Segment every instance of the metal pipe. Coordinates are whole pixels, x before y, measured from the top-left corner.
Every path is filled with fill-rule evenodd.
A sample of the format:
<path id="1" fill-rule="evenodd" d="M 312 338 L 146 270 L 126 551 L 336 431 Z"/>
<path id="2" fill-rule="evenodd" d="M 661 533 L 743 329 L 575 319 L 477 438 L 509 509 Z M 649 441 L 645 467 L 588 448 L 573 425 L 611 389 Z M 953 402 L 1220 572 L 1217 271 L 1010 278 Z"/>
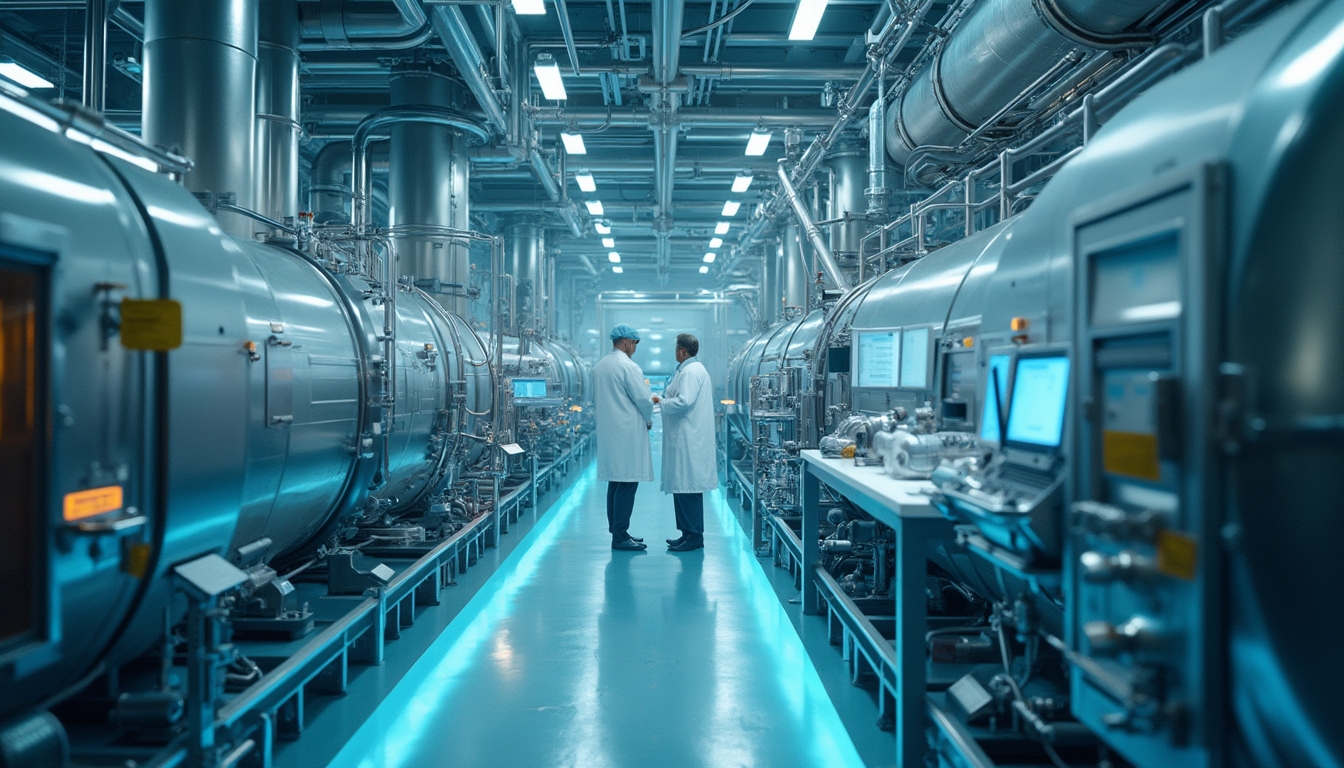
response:
<path id="1" fill-rule="evenodd" d="M 840 221 L 831 227 L 831 246 L 834 252 L 855 253 L 859 252 L 859 242 L 867 227 L 865 216 L 867 209 L 867 201 L 865 197 L 868 165 L 864 147 L 857 142 L 844 148 L 829 158 L 833 176 L 831 187 L 831 217 Z"/>
<path id="2" fill-rule="evenodd" d="M 743 128 L 750 129 L 760 125 L 776 127 L 827 128 L 836 120 L 834 110 L 816 109 L 795 109 L 707 108 L 681 107 L 677 113 L 680 125 L 689 128 L 710 126 Z M 593 125 L 608 125 L 612 127 L 647 127 L 653 117 L 651 111 L 632 107 L 611 110 L 592 107 L 567 107 L 562 110 L 548 108 L 537 110 L 532 119 L 538 125 L 576 125 L 581 128 Z M 792 77 L 782 70 L 778 77 Z"/>
<path id="3" fill-rule="evenodd" d="M 143 88 L 143 136 L 147 144 L 162 146 L 192 159 L 195 165 L 182 181 L 188 190 L 197 194 L 232 195 L 236 204 L 253 210 L 253 183 L 256 124 L 255 88 L 258 44 L 258 4 L 228 0 L 200 0 L 188 4 L 173 0 L 147 0 Z M 251 238 L 252 222 L 233 213 L 220 217 L 222 228 L 243 238 Z"/>
<path id="4" fill-rule="evenodd" d="M 333 140 L 322 147 L 311 165 L 309 206 L 314 214 L 314 224 L 328 224 L 349 221 L 345 203 L 351 196 L 351 188 L 345 182 L 345 174 L 350 172 L 350 149 L 347 143 Z"/>
<path id="5" fill-rule="evenodd" d="M 418 47 L 428 41 L 434 34 L 417 0 L 390 0 L 397 13 L 370 13 L 363 9 L 366 4 L 348 1 L 343 3 L 304 3 L 300 5 L 298 18 L 302 39 L 299 48 L 305 51 L 330 50 L 400 50 Z"/>
<path id="6" fill-rule="evenodd" d="M 795 69 L 786 67 L 742 66 L 710 66 L 692 65 L 680 68 L 681 73 L 690 76 L 719 78 L 723 80 L 750 79 L 778 80 L 782 78 L 794 81 L 810 80 L 821 81 L 846 81 L 859 79 L 865 71 L 861 68 L 843 67 L 808 67 Z"/>
<path id="7" fill-rule="evenodd" d="M 107 0 L 86 0 L 82 104 L 86 108 L 97 113 L 103 113 L 105 106 L 107 44 L 107 25 L 108 21 Z"/>
<path id="8" fill-rule="evenodd" d="M 877 97 L 870 108 L 868 125 L 869 135 L 868 188 L 864 191 L 868 202 L 867 210 L 870 215 L 881 215 L 887 212 L 887 159 L 885 143 L 885 95 L 879 91 Z"/>
<path id="9" fill-rule="evenodd" d="M 568 56 L 570 60 L 572 71 L 575 76 L 580 76 L 579 61 L 572 28 L 567 7 L 566 0 L 554 0 L 557 9 L 557 13 Z"/>
<path id="10" fill-rule="evenodd" d="M 456 66 L 458 73 L 484 112 L 488 123 L 501 135 L 509 132 L 509 122 L 496 94 L 488 81 L 488 71 L 481 53 L 468 28 L 461 10 L 455 6 L 435 5 L 433 9 L 432 25 Z"/>
<path id="11" fill-rule="evenodd" d="M 299 187 L 299 139 L 302 128 L 298 122 L 300 101 L 297 8 L 297 0 L 261 0 L 259 6 L 259 26 L 257 90 L 256 97 L 257 113 L 254 179 L 254 209 L 268 218 L 282 222 L 297 215 Z"/>
<path id="12" fill-rule="evenodd" d="M 823 270 L 834 287 L 845 289 L 852 287 L 852 283 L 839 266 L 819 230 L 813 222 L 807 211 L 806 206 L 799 196 L 784 167 L 785 160 L 781 160 L 777 172 L 781 183 L 781 190 L 787 201 L 793 208 L 796 216 L 815 252 Z"/>
<path id="13" fill-rule="evenodd" d="M 782 245 L 780 259 L 777 295 L 774 300 L 778 306 L 781 302 L 783 307 L 807 307 L 809 287 L 813 279 L 804 257 L 798 224 L 791 221 L 783 227 L 781 235 Z"/>

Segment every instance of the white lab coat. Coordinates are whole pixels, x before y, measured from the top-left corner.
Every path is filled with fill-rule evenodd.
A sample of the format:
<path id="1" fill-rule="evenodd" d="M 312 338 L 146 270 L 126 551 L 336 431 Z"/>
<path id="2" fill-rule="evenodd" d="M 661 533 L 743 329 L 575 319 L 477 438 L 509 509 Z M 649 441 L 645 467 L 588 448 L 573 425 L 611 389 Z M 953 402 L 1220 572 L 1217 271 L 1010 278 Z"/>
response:
<path id="1" fill-rule="evenodd" d="M 661 405 L 663 424 L 663 440 L 661 488 L 664 493 L 700 493 L 715 490 L 718 485 L 715 423 L 713 401 L 713 385 L 705 366 L 693 357 L 682 363 L 666 389 Z"/>
<path id="2" fill-rule="evenodd" d="M 644 482 L 654 480 L 649 435 L 653 412 L 651 393 L 641 368 L 619 349 L 614 349 L 593 367 L 594 401 L 596 420 L 598 480 L 613 482 Z"/>

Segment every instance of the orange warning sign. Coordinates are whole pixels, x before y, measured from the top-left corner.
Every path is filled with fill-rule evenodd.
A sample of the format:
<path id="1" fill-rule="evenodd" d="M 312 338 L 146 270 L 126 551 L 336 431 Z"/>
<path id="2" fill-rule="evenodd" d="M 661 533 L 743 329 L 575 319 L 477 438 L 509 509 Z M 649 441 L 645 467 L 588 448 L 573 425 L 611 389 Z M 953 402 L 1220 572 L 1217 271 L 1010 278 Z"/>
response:
<path id="1" fill-rule="evenodd" d="M 1107 472 L 1155 481 L 1160 479 L 1159 447 L 1157 435 L 1107 430 L 1103 434 L 1103 465 Z"/>
<path id="2" fill-rule="evenodd" d="M 1194 538 L 1185 533 L 1168 530 L 1159 533 L 1156 545 L 1158 570 L 1167 575 L 1188 581 L 1194 580 L 1197 570 L 1197 556 L 1198 544 Z"/>
<path id="3" fill-rule="evenodd" d="M 123 505 L 123 490 L 121 486 L 115 485 L 69 493 L 64 498 L 64 518 L 68 523 L 121 509 Z"/>

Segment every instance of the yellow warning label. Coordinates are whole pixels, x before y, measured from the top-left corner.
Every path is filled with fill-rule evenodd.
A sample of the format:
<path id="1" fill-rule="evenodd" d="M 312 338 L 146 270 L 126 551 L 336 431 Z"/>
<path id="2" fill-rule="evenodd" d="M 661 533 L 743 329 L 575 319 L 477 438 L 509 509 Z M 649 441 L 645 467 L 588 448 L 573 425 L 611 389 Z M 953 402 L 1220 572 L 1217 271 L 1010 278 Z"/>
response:
<path id="1" fill-rule="evenodd" d="M 69 493 L 64 498 L 63 516 L 68 523 L 121 509 L 123 505 L 123 488 L 115 485 Z"/>
<path id="2" fill-rule="evenodd" d="M 1196 573 L 1198 545 L 1196 539 L 1182 532 L 1163 530 L 1158 535 L 1156 546 L 1157 550 L 1157 566 L 1159 571 L 1167 575 L 1189 581 L 1194 580 Z"/>
<path id="3" fill-rule="evenodd" d="M 151 300 L 123 299 L 121 303 L 121 345 L 128 349 L 146 351 L 166 351 L 178 348 L 182 343 L 182 308 L 178 301 L 169 299 Z"/>
<path id="4" fill-rule="evenodd" d="M 1103 434 L 1103 465 L 1106 472 L 1155 481 L 1160 480 L 1159 449 L 1157 435 L 1107 430 Z"/>

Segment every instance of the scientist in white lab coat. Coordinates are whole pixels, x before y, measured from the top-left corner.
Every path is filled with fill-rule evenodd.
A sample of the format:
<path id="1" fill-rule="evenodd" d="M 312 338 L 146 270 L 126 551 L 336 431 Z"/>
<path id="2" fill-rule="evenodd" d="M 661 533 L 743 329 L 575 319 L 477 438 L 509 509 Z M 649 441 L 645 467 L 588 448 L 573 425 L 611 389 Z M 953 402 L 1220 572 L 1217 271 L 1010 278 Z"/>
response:
<path id="1" fill-rule="evenodd" d="M 661 410 L 663 422 L 662 491 L 673 495 L 676 524 L 682 536 L 667 540 L 669 551 L 684 552 L 704 548 L 704 493 L 718 488 L 715 423 L 713 400 L 713 385 L 705 366 L 697 360 L 699 341 L 691 334 L 679 334 L 676 343 L 676 359 L 679 365 L 661 400 Z"/>
<path id="2" fill-rule="evenodd" d="M 639 481 L 653 481 L 649 431 L 652 426 L 654 400 L 642 370 L 631 358 L 640 340 L 637 330 L 626 324 L 614 326 L 609 335 L 614 349 L 593 367 L 596 418 L 598 481 L 607 481 L 607 512 L 613 549 L 635 551 L 647 548 L 641 538 L 631 537 L 628 531 Z"/>

